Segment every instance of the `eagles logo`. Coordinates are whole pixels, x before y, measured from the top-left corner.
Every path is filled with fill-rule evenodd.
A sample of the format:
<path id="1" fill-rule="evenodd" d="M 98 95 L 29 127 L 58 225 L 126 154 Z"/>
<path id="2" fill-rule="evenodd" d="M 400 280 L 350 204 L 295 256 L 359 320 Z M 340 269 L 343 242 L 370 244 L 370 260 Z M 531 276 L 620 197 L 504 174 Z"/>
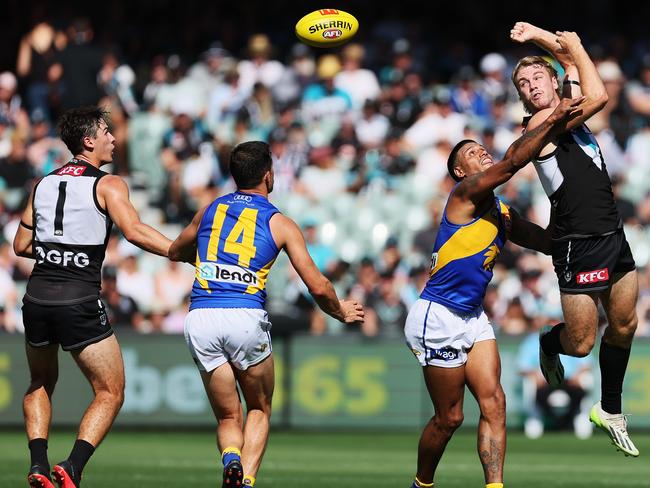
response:
<path id="1" fill-rule="evenodd" d="M 491 272 L 494 267 L 496 263 L 496 259 L 500 251 L 496 244 L 492 244 L 488 249 L 484 255 L 486 258 L 483 264 L 483 269 L 488 272 Z"/>

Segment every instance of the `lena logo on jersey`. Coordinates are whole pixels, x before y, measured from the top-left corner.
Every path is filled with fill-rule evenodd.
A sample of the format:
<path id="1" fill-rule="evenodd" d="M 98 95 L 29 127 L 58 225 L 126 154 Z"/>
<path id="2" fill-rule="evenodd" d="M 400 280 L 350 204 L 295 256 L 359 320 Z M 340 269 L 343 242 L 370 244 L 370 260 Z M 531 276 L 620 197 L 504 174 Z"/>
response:
<path id="1" fill-rule="evenodd" d="M 213 263 L 201 263 L 199 267 L 199 278 L 204 280 L 229 283 L 235 283 L 249 285 L 258 285 L 258 280 L 257 275 L 251 271 L 234 265 L 219 264 Z"/>
<path id="2" fill-rule="evenodd" d="M 63 252 L 53 249 L 46 252 L 42 247 L 38 246 L 35 248 L 37 256 L 37 263 L 42 264 L 46 261 L 53 264 L 61 265 L 67 267 L 72 263 L 75 267 L 83 268 L 88 266 L 90 262 L 89 256 L 86 254 L 81 252 L 77 253 L 70 251 L 63 251 Z"/>
<path id="3" fill-rule="evenodd" d="M 606 268 L 592 271 L 578 273 L 576 276 L 577 283 L 581 285 L 586 284 L 590 284 L 598 282 L 607 281 L 609 278 L 608 269 Z"/>
<path id="4" fill-rule="evenodd" d="M 65 175 L 76 176 L 80 176 L 84 173 L 87 168 L 86 166 L 76 165 L 66 165 L 57 172 L 57 175 L 63 176 Z"/>

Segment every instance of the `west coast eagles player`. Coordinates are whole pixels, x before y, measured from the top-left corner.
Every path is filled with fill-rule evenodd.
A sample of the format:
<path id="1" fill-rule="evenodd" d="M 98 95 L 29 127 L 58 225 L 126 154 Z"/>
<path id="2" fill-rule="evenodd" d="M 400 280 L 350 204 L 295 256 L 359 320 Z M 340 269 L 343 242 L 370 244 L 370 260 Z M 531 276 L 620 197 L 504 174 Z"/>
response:
<path id="1" fill-rule="evenodd" d="M 430 278 L 418 300 L 410 310 L 404 330 L 407 344 L 422 366 L 425 381 L 436 413 L 424 428 L 419 442 L 417 472 L 412 488 L 433 486 L 434 473 L 448 441 L 463 421 L 463 395 L 466 384 L 479 404 L 481 415 L 478 430 L 478 450 L 487 488 L 502 488 L 506 441 L 505 422 L 505 398 L 500 383 L 500 360 L 493 330 L 482 308 L 482 303 L 496 258 L 508 237 L 517 244 L 549 254 L 550 238 L 548 232 L 535 224 L 522 219 L 495 196 L 493 190 L 508 180 L 537 154 L 547 140 L 565 125 L 582 99 L 567 99 L 535 130 L 527 133 L 511 145 L 502 161 L 495 163 L 483 146 L 472 140 L 463 140 L 454 147 L 448 159 L 449 174 L 458 182 L 449 196 L 434 246 Z"/>
<path id="2" fill-rule="evenodd" d="M 274 367 L 270 333 L 271 327 L 265 307 L 267 275 L 281 249 L 285 250 L 292 264 L 323 311 L 344 323 L 355 323 L 363 320 L 363 308 L 354 300 L 339 300 L 330 281 L 321 274 L 309 254 L 301 231 L 294 221 L 280 213 L 267 199 L 273 185 L 272 157 L 267 143 L 256 141 L 240 143 L 231 153 L 230 170 L 238 190 L 218 198 L 197 214 L 172 245 L 169 255 L 171 259 L 190 261 L 196 257 L 196 279 L 193 286 L 190 310 L 185 322 L 185 337 L 191 353 L 198 367 L 218 423 L 217 440 L 224 467 L 222 487 L 253 486 L 267 444 L 274 382 Z M 237 385 L 242 391 L 247 408 L 247 415 L 244 421 Z"/>

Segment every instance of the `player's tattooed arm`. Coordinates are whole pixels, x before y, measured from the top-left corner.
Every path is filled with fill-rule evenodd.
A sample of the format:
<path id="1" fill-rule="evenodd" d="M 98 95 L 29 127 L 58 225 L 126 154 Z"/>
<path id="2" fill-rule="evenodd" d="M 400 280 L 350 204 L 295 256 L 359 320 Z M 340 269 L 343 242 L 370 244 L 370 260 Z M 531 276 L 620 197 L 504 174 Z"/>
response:
<path id="1" fill-rule="evenodd" d="M 491 166 L 484 171 L 465 178 L 456 191 L 457 195 L 478 202 L 500 185 L 508 181 L 517 171 L 525 166 L 532 159 L 537 156 L 542 148 L 547 142 L 565 129 L 566 123 L 574 114 L 584 97 L 572 99 L 563 99 L 553 111 L 538 125 L 527 132 L 511 144 L 506 153 L 503 160 Z"/>

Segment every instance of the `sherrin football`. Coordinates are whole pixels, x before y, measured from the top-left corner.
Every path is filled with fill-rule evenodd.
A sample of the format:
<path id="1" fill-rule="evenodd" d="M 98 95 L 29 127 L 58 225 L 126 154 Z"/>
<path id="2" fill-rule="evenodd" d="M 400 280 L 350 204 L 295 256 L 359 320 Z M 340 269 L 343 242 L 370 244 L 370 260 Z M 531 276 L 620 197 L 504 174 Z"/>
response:
<path id="1" fill-rule="evenodd" d="M 301 18 L 297 23 L 295 29 L 296 35 L 300 41 L 311 46 L 325 48 L 343 45 L 355 36 L 359 26 L 357 19 L 352 15 L 346 12 L 335 9 L 321 9 L 310 13 Z"/>

